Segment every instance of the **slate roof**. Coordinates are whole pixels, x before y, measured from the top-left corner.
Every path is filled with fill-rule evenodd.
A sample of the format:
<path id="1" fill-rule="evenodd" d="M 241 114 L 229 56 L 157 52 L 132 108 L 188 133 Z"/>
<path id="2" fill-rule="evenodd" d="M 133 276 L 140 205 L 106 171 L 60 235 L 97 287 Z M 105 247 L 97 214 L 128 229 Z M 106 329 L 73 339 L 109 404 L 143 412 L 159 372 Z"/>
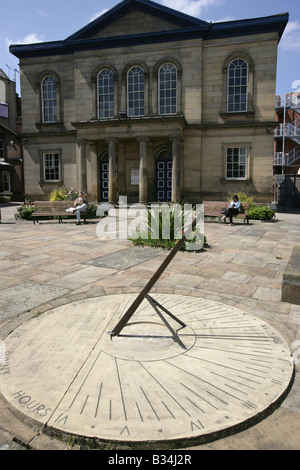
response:
<path id="1" fill-rule="evenodd" d="M 10 45 L 10 52 L 18 58 L 37 57 L 53 55 L 70 54 L 79 50 L 104 49 L 118 47 L 125 47 L 130 45 L 155 43 L 200 38 L 205 40 L 271 32 L 277 32 L 279 41 L 288 22 L 289 14 L 285 13 L 259 18 L 216 23 L 209 23 L 148 0 L 124 0 L 99 17 L 64 40 L 22 45 Z M 101 37 L 95 38 L 95 35 L 135 9 L 173 24 L 175 28 L 160 31 L 128 34 L 110 37 Z"/>

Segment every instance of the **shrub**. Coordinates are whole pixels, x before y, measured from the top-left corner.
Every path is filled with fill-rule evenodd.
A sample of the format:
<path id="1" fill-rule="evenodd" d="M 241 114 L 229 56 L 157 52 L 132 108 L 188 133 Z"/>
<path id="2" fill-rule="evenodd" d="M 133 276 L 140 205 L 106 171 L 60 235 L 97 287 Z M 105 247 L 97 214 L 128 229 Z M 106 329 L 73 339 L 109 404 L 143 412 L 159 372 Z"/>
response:
<path id="1" fill-rule="evenodd" d="M 23 204 L 23 205 L 17 208 L 17 213 L 13 216 L 15 216 L 15 219 L 27 220 L 31 220 L 32 218 L 32 214 L 34 210 L 34 206 L 30 204 Z"/>
<path id="2" fill-rule="evenodd" d="M 234 195 L 237 195 L 239 200 L 242 202 L 249 202 L 250 204 L 250 208 L 252 205 L 256 205 L 254 204 L 255 196 L 249 196 L 245 193 L 241 192 L 236 192 L 238 193 L 233 193 L 228 196 L 228 201 L 230 201 L 232 200 Z"/>
<path id="3" fill-rule="evenodd" d="M 242 192 L 238 192 L 229 196 L 229 198 L 230 202 L 235 194 L 236 194 L 241 202 L 241 203 L 245 202 L 249 202 L 250 203 L 249 214 L 249 219 L 256 220 L 270 220 L 274 217 L 275 213 L 275 211 L 266 206 L 258 206 L 258 205 L 254 203 L 255 197 L 256 196 L 249 196 L 246 194 Z"/>
<path id="4" fill-rule="evenodd" d="M 184 228 L 184 208 L 182 203 L 181 210 L 179 214 L 172 210 L 172 204 L 162 204 L 158 207 L 160 209 L 155 217 L 151 217 L 151 210 L 147 210 L 146 215 L 146 223 L 148 231 L 143 235 L 138 229 L 127 238 L 132 241 L 134 245 L 158 247 L 169 249 L 174 248 L 180 238 L 176 232 L 177 223 L 179 222 L 180 226 Z M 194 231 L 190 239 L 185 242 L 181 248 L 181 250 L 189 250 L 189 243 L 197 242 L 199 240 L 203 241 L 204 246 L 206 243 L 206 239 L 204 235 Z M 165 214 L 166 220 L 170 220 L 170 225 L 168 233 L 167 232 L 168 237 L 164 234 L 163 219 L 164 219 L 163 214 Z M 157 238 L 153 238 L 153 231 L 159 237 Z M 179 215 L 180 220 L 177 219 Z"/>
<path id="5" fill-rule="evenodd" d="M 258 220 L 270 220 L 274 217 L 275 213 L 275 211 L 266 206 L 258 207 L 260 206 L 251 206 L 249 210 L 249 219 Z"/>
<path id="6" fill-rule="evenodd" d="M 98 206 L 97 204 L 89 204 L 86 211 L 86 218 L 90 219 L 97 218 L 96 213 Z"/>
<path id="7" fill-rule="evenodd" d="M 67 192 L 66 188 L 61 188 L 59 189 L 55 189 L 51 192 L 50 197 L 50 201 L 57 201 L 66 199 Z"/>

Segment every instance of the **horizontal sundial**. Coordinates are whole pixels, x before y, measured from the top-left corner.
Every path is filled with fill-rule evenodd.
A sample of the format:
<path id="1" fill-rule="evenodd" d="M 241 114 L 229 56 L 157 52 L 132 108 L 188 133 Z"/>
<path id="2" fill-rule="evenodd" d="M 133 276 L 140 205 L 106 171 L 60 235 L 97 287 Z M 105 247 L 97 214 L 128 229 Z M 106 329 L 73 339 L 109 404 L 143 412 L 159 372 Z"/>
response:
<path id="1" fill-rule="evenodd" d="M 186 439 L 204 439 L 259 418 L 282 398 L 288 389 L 293 376 L 293 362 L 288 346 L 275 330 L 262 320 L 234 307 L 197 297 L 156 293 L 150 297 L 176 317 L 168 317 L 168 323 L 177 335 L 173 335 L 147 298 L 141 302 L 134 314 L 117 335 L 109 334 L 136 298 L 136 294 L 111 295 L 74 302 L 51 310 L 37 318 L 32 319 L 14 331 L 5 341 L 6 361 L 0 368 L 0 391 L 11 405 L 27 417 L 44 424 L 55 431 L 90 438 L 131 443 L 171 442 Z"/>

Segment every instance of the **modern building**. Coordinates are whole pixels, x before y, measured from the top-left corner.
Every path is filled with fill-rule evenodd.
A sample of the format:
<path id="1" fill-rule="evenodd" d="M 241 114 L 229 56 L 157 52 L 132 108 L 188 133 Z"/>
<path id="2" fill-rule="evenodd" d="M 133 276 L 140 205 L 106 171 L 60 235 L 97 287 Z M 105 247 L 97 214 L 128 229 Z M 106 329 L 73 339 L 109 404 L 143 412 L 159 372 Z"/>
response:
<path id="1" fill-rule="evenodd" d="M 261 18 L 215 23 L 209 23 L 147 0 L 125 0 L 64 40 L 27 45 L 12 45 L 9 51 L 20 59 L 20 71 L 22 102 L 26 197 L 30 199 L 47 199 L 53 189 L 61 186 L 77 188 L 87 193 L 89 200 L 117 202 L 119 196 L 127 196 L 129 202 L 177 201 L 200 202 L 206 199 L 217 200 L 227 198 L 229 193 L 240 191 L 256 196 L 257 201 L 272 201 L 272 183 L 275 121 L 274 116 L 274 101 L 276 86 L 277 46 L 288 21 L 288 13 Z"/>
<path id="2" fill-rule="evenodd" d="M 0 197 L 5 196 L 12 200 L 18 201 L 22 201 L 24 196 L 23 171 L 22 142 L 19 135 L 21 131 L 21 106 L 20 99 L 16 92 L 16 82 L 12 80 L 0 68 Z"/>

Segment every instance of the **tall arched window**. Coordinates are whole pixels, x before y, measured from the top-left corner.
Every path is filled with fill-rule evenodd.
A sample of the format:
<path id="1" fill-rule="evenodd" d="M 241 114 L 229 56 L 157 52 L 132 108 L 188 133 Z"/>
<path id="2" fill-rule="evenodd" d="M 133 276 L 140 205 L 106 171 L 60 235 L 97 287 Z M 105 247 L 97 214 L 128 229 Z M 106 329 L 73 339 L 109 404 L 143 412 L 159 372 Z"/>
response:
<path id="1" fill-rule="evenodd" d="M 144 114 L 145 105 L 144 101 L 145 85 L 145 81 L 144 70 L 139 67 L 133 67 L 128 73 L 128 116 L 143 116 Z"/>
<path id="2" fill-rule="evenodd" d="M 240 112 L 247 111 L 248 107 L 248 64 L 242 59 L 236 59 L 231 62 L 228 68 L 228 87 L 227 112 Z"/>
<path id="3" fill-rule="evenodd" d="M 172 64 L 164 64 L 159 70 L 159 115 L 176 114 L 177 110 L 177 68 Z"/>
<path id="4" fill-rule="evenodd" d="M 48 76 L 43 79 L 42 85 L 42 104 L 43 118 L 43 122 L 57 122 L 57 98 L 56 81 L 53 76 Z"/>
<path id="5" fill-rule="evenodd" d="M 114 76 L 112 70 L 104 70 L 99 73 L 98 78 L 98 116 L 100 119 L 107 118 L 114 118 Z"/>

